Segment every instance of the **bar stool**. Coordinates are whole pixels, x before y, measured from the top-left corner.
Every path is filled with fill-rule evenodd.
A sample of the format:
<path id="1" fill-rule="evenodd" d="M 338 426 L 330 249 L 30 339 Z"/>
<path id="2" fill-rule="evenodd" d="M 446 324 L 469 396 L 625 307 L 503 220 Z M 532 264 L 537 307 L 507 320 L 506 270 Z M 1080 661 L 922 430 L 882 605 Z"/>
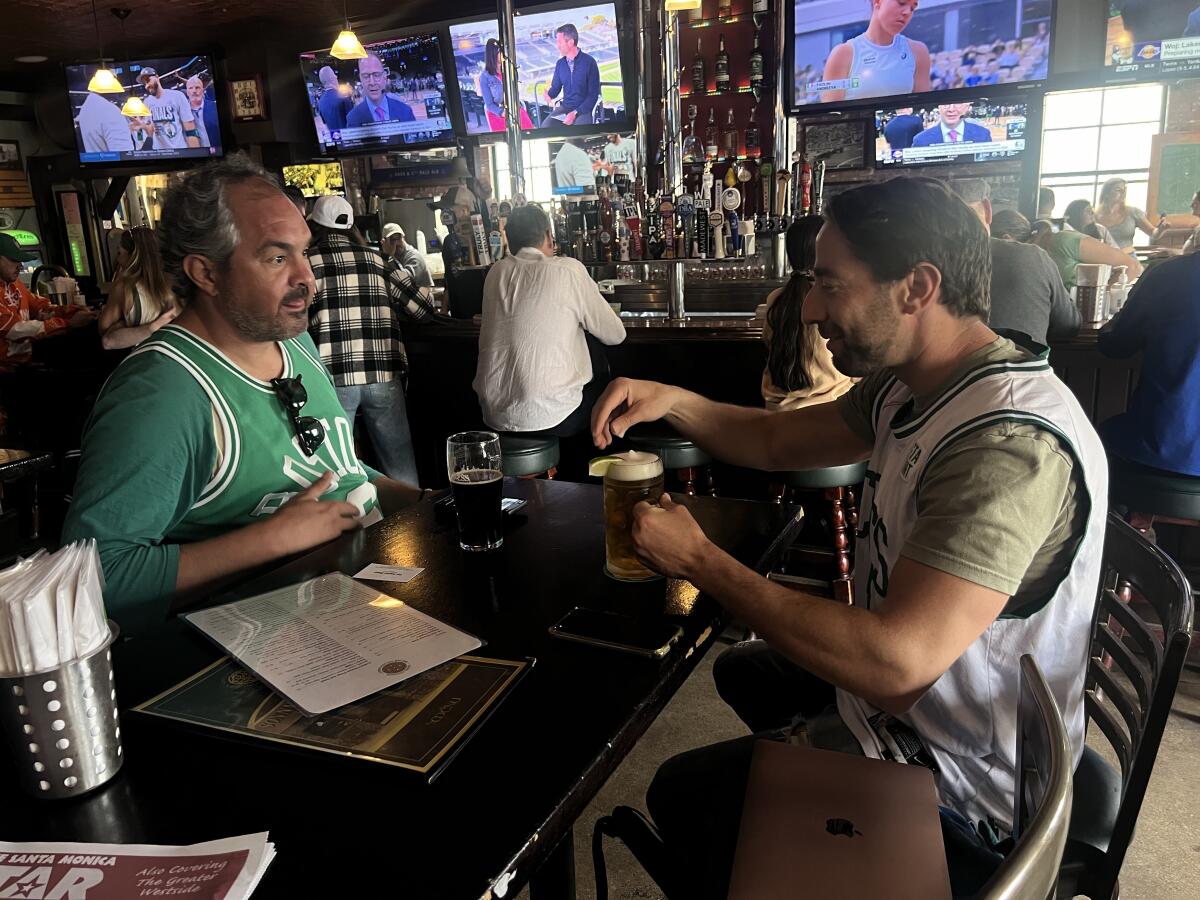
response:
<path id="1" fill-rule="evenodd" d="M 659 456 L 665 469 L 673 471 L 688 495 L 696 495 L 697 469 L 705 468 L 708 493 L 715 496 L 715 487 L 710 467 L 712 458 L 695 444 L 685 438 L 663 421 L 649 423 L 641 423 L 629 429 L 626 434 L 626 438 L 634 449 L 653 453 Z"/>
<path id="2" fill-rule="evenodd" d="M 772 500 L 781 504 L 790 490 L 821 490 L 831 509 L 831 524 L 833 531 L 833 551 L 837 575 L 832 582 L 834 598 L 848 605 L 853 603 L 850 554 L 850 536 L 857 527 L 858 515 L 853 488 L 864 480 L 867 466 L 867 461 L 844 465 L 777 473 L 771 484 Z"/>
<path id="3" fill-rule="evenodd" d="M 1127 521 L 1143 534 L 1151 528 L 1155 521 L 1192 526 L 1200 525 L 1200 478 L 1152 468 L 1118 457 L 1109 455 L 1109 486 L 1111 503 L 1128 508 Z"/>
<path id="4" fill-rule="evenodd" d="M 501 446 L 502 468 L 504 475 L 513 477 L 534 478 L 544 474 L 551 481 L 555 476 L 560 458 L 559 438 L 552 436 L 536 436 L 513 433 L 500 433 L 499 437 Z"/>

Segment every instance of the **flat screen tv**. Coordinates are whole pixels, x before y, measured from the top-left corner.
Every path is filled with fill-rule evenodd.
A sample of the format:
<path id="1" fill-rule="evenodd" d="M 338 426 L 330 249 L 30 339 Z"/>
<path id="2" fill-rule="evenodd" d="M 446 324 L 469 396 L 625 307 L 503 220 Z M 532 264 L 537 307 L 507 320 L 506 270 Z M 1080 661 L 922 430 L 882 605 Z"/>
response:
<path id="1" fill-rule="evenodd" d="M 432 33 L 393 38 L 363 44 L 369 55 L 362 60 L 339 60 L 325 51 L 301 54 L 301 67 L 318 142 L 323 152 L 350 152 L 407 149 L 453 143 L 454 137 L 448 110 L 439 35 Z"/>
<path id="2" fill-rule="evenodd" d="M 344 177 L 340 162 L 326 162 L 283 166 L 282 172 L 285 185 L 299 188 L 305 196 L 310 198 L 327 195 L 344 195 Z"/>
<path id="3" fill-rule="evenodd" d="M 218 97 L 224 97 L 224 83 L 217 83 L 210 58 L 202 55 L 145 59 L 109 66 L 124 89 L 123 93 L 95 93 L 88 91 L 88 84 L 98 67 L 97 63 L 66 65 L 66 74 L 80 162 L 85 164 L 135 162 L 144 163 L 159 160 L 218 157 L 223 154 L 218 112 Z M 131 97 L 140 98 L 149 110 L 149 116 L 126 116 L 120 110 Z"/>
<path id="4" fill-rule="evenodd" d="M 1107 20 L 1105 64 L 1119 74 L 1132 73 L 1149 76 L 1194 74 L 1200 71 L 1200 0 L 1106 0 Z"/>
<path id="5" fill-rule="evenodd" d="M 595 193 L 597 174 L 606 175 L 612 181 L 622 175 L 632 180 L 637 171 L 636 143 L 634 134 L 619 135 L 614 133 L 571 137 L 548 142 L 552 193 L 559 196 L 589 196 Z"/>
<path id="6" fill-rule="evenodd" d="M 1023 102 L 979 100 L 919 108 L 892 108 L 876 111 L 876 162 L 879 167 L 901 167 L 942 163 L 984 162 L 1019 157 L 1025 150 L 1027 114 L 1027 104 Z"/>
<path id="7" fill-rule="evenodd" d="M 622 131 L 632 126 L 625 105 L 625 86 L 618 39 L 618 18 L 614 2 L 523 12 L 515 17 L 515 61 L 518 67 L 519 120 L 525 131 Z M 495 18 L 449 25 L 449 31 L 464 119 L 470 135 L 504 132 L 503 71 L 499 63 L 499 29 Z"/>
<path id="8" fill-rule="evenodd" d="M 889 98 L 968 88 L 1036 82 L 1048 78 L 1051 53 L 1054 0 L 919 0 L 837 0 L 790 0 L 791 34 L 789 57 L 792 73 L 791 107 L 794 111 L 833 104 L 854 105 L 871 98 Z"/>

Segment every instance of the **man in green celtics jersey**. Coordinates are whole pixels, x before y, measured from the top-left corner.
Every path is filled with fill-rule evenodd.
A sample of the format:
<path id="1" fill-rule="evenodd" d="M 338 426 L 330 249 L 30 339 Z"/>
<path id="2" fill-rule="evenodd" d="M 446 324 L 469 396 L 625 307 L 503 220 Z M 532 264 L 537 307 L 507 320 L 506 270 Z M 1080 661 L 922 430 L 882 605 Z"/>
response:
<path id="1" fill-rule="evenodd" d="M 199 169 L 166 193 L 159 233 L 165 267 L 185 308 L 175 321 L 138 346 L 106 383 L 85 431 L 81 466 L 63 540 L 97 539 L 106 581 L 106 606 L 128 635 L 147 628 L 190 599 L 245 570 L 318 545 L 421 497 L 421 492 L 374 472 L 355 457 L 352 429 L 306 329 L 316 282 L 306 256 L 311 233 L 303 218 L 267 172 L 241 155 Z"/>
<path id="2" fill-rule="evenodd" d="M 718 691 L 759 738 L 806 737 L 812 746 L 931 767 L 935 772 L 953 894 L 973 897 L 1001 858 L 988 836 L 1007 831 L 1014 808 L 1019 657 L 1033 653 L 1059 705 L 1078 761 L 1084 749 L 1083 685 L 1105 528 L 1108 465 L 1097 435 L 1069 389 L 1055 377 L 1043 350 L 1018 346 L 989 329 L 991 261 L 987 232 L 978 217 L 939 181 L 899 178 L 841 193 L 829 203 L 802 317 L 826 338 L 838 370 L 863 380 L 836 401 L 782 414 L 718 404 L 676 387 L 621 379 L 613 382 L 592 411 L 593 437 L 602 448 L 636 422 L 664 419 L 712 455 L 742 465 L 780 472 L 867 462 L 855 557 L 853 606 L 763 579 L 711 544 L 684 507 L 663 496 L 660 506 L 635 508 L 633 534 L 639 555 L 661 573 L 689 580 L 763 636 L 726 650 L 713 669 Z M 647 805 L 694 898 L 726 897 L 754 735 L 680 754 L 661 766 L 646 796 Z"/>

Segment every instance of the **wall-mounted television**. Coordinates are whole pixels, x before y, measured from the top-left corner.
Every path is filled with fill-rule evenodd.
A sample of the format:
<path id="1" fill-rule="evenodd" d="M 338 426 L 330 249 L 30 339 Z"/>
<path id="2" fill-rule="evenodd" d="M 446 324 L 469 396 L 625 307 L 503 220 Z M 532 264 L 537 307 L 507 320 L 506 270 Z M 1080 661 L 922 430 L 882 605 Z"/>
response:
<path id="1" fill-rule="evenodd" d="M 354 152 L 370 150 L 407 149 L 453 143 L 454 137 L 448 110 L 439 35 L 432 33 L 391 38 L 363 44 L 369 55 L 362 60 L 339 60 L 326 51 L 303 53 L 300 60 L 317 138 L 323 152 Z"/>
<path id="2" fill-rule="evenodd" d="M 66 74 L 80 162 L 85 164 L 135 162 L 185 158 L 209 158 L 223 155 L 218 113 L 218 97 L 223 97 L 224 83 L 217 83 L 210 58 L 202 55 L 146 59 L 109 66 L 124 89 L 124 93 L 95 93 L 88 91 L 88 83 L 99 66 L 95 63 L 66 65 Z M 140 98 L 149 110 L 149 116 L 124 116 L 121 107 L 132 97 Z"/>
<path id="3" fill-rule="evenodd" d="M 552 194 L 562 196 L 588 196 L 594 194 L 597 175 L 606 175 L 612 183 L 620 175 L 632 180 L 637 175 L 637 158 L 635 137 L 631 134 L 622 135 L 614 133 L 572 137 L 548 141 Z"/>
<path id="4" fill-rule="evenodd" d="M 1054 0 L 920 0 L 815 0 L 791 0 L 789 56 L 792 73 L 791 107 L 794 111 L 833 104 L 856 105 L 865 100 L 971 88 L 1042 81 L 1048 77 L 1052 43 Z"/>
<path id="5" fill-rule="evenodd" d="M 306 197 L 310 198 L 327 195 L 344 195 L 344 179 L 342 167 L 339 162 L 326 162 L 283 166 L 282 172 L 285 185 L 299 188 Z"/>
<path id="6" fill-rule="evenodd" d="M 920 108 L 891 108 L 876 111 L 876 162 L 879 167 L 893 167 L 947 163 L 985 162 L 1019 157 L 1025 149 L 1028 106 L 1025 102 L 980 100 Z"/>
<path id="7" fill-rule="evenodd" d="M 1200 0 L 1106 0 L 1107 14 L 1105 64 L 1117 73 L 1135 73 L 1141 75 L 1189 75 L 1200 72 Z"/>
<path id="8" fill-rule="evenodd" d="M 619 46 L 616 4 L 612 3 L 559 6 L 548 10 L 522 12 L 515 17 L 515 61 L 518 67 L 521 128 L 527 131 L 624 130 L 632 125 L 625 105 L 625 86 Z M 499 27 L 494 18 L 449 25 L 449 32 L 466 129 L 471 135 L 504 132 L 502 68 L 499 63 Z"/>

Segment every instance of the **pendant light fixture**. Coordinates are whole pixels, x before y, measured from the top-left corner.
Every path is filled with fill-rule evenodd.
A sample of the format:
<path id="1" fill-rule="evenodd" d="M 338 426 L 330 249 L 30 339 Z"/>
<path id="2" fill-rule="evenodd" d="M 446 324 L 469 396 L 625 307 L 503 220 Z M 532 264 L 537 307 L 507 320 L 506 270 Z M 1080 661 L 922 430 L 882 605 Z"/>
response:
<path id="1" fill-rule="evenodd" d="M 92 76 L 88 84 L 88 90 L 97 93 L 123 93 L 123 88 L 113 72 L 106 67 L 106 61 L 103 57 L 103 46 L 101 41 L 96 0 L 92 0 L 93 12 L 98 48 L 100 57 L 99 62 L 100 67 Z"/>
<path id="2" fill-rule="evenodd" d="M 346 6 L 346 0 L 343 0 L 344 28 L 337 37 L 330 51 L 331 55 L 336 58 L 345 60 L 354 59 L 362 59 L 367 57 L 367 52 L 359 40 L 350 28 Z"/>
<path id="3" fill-rule="evenodd" d="M 122 106 L 121 113 L 128 117 L 148 117 L 152 115 L 149 109 L 142 99 L 133 93 L 131 88 L 131 93 Z M 125 64 L 125 71 L 130 72 L 128 47 L 125 29 L 125 19 L 131 14 L 131 10 L 126 8 L 112 8 L 110 13 L 121 22 L 122 42 L 124 46 Z"/>

